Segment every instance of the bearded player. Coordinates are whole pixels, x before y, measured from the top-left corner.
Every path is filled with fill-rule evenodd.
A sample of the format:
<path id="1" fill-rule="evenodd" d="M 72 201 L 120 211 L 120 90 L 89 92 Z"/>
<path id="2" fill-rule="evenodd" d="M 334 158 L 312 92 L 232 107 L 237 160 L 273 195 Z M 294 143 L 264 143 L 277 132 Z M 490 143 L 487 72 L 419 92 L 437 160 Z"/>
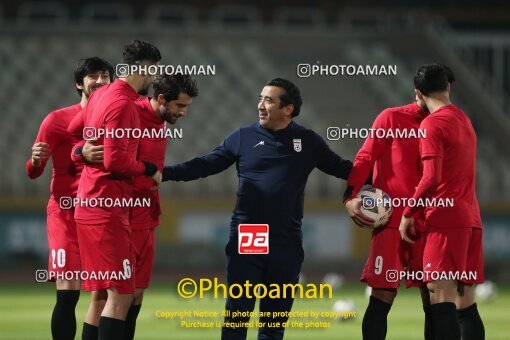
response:
<path id="1" fill-rule="evenodd" d="M 430 272 L 443 273 L 455 273 L 459 278 L 448 277 L 438 280 L 428 276 L 425 281 L 430 292 L 431 318 L 436 339 L 460 340 L 462 332 L 462 340 L 480 340 L 485 338 L 484 327 L 474 300 L 474 285 L 484 281 L 481 217 L 475 190 L 476 170 L 476 150 L 477 138 L 470 120 L 464 112 L 451 103 L 450 97 L 452 71 L 439 64 L 428 64 L 419 68 L 414 78 L 417 104 L 431 113 L 419 127 L 427 130 L 427 137 L 420 140 L 420 156 L 423 163 L 423 174 L 413 196 L 416 200 L 427 198 L 438 200 L 453 199 L 454 206 L 425 207 L 425 243 L 423 255 L 423 263 Z M 407 207 L 403 214 L 399 229 L 403 240 L 413 244 L 412 236 L 415 232 L 415 217 L 420 209 L 416 207 Z M 475 277 L 461 275 L 467 273 L 475 273 Z"/>
<path id="2" fill-rule="evenodd" d="M 135 252 L 135 291 L 132 304 L 127 315 L 124 339 L 129 340 L 134 338 L 137 317 L 140 311 L 145 289 L 149 287 L 153 267 L 155 246 L 154 235 L 155 229 L 159 224 L 159 217 L 161 213 L 158 187 L 154 185 L 153 180 L 142 175 L 135 178 L 134 182 L 133 197 L 141 199 L 150 199 L 150 207 L 132 207 L 130 213 L 131 237 Z M 139 109 L 140 123 L 140 129 L 155 131 L 168 128 L 166 123 L 174 125 L 181 118 L 186 116 L 188 108 L 192 103 L 193 98 L 198 95 L 198 88 L 195 80 L 186 75 L 176 75 L 168 76 L 164 75 L 158 78 L 153 85 L 154 91 L 153 97 L 140 97 L 136 102 Z M 159 170 L 163 168 L 167 142 L 165 136 L 144 138 L 139 139 L 138 160 L 151 162 L 157 166 Z M 82 147 L 78 145 L 77 150 L 72 153 L 80 162 L 83 158 L 87 163 L 101 163 L 103 159 L 103 147 L 87 142 Z M 101 310 L 95 312 L 98 323 Z"/>
<path id="3" fill-rule="evenodd" d="M 98 325 L 90 324 L 90 308 L 86 318 L 83 332 L 91 339 L 96 331 L 99 339 L 123 339 L 128 311 L 132 303 L 135 286 L 133 271 L 134 253 L 131 244 L 131 229 L 129 225 L 130 206 L 124 204 L 112 206 L 102 205 L 93 206 L 82 202 L 102 199 L 121 200 L 132 197 L 133 185 L 133 178 L 140 175 L 151 177 L 156 183 L 160 182 L 161 174 L 153 163 L 136 160 L 139 140 L 130 136 L 121 139 L 107 134 L 97 139 L 97 143 L 104 146 L 104 160 L 102 164 L 86 163 L 80 179 L 77 195 L 78 204 L 75 208 L 75 219 L 77 223 L 78 238 L 83 271 L 91 274 L 96 273 L 96 277 L 84 280 L 83 285 L 87 291 L 106 291 L 107 297 Z M 147 72 L 136 72 L 158 64 L 161 57 L 159 50 L 154 46 L 146 42 L 136 40 L 124 47 L 123 61 L 133 72 L 128 72 L 111 84 L 96 92 L 91 98 L 81 114 L 75 117 L 68 127 L 68 132 L 77 137 L 88 136 L 90 131 L 99 131 L 124 132 L 139 128 L 140 124 L 138 107 L 135 102 L 140 96 L 146 94 L 155 77 Z M 118 276 L 100 277 L 100 273 L 123 273 L 122 277 Z"/>

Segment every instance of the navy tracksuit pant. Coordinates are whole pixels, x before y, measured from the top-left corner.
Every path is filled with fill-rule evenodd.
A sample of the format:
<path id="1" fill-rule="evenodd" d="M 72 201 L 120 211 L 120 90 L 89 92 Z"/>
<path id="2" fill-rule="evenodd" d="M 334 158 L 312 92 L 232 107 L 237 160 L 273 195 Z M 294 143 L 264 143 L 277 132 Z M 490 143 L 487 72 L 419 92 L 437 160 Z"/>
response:
<path id="1" fill-rule="evenodd" d="M 280 246 L 276 245 L 270 245 L 269 254 L 257 255 L 238 254 L 237 240 L 231 239 L 225 249 L 227 257 L 227 281 L 229 286 L 236 283 L 244 287 L 246 280 L 253 286 L 260 283 L 266 284 L 268 293 L 271 289 L 269 285 L 274 284 L 297 284 L 304 256 L 302 244 Z M 225 309 L 230 312 L 230 317 L 226 317 L 224 321 L 232 323 L 248 322 L 250 317 L 232 317 L 232 312 L 239 311 L 253 312 L 256 298 L 248 299 L 244 293 L 240 298 L 235 299 L 228 296 Z M 291 311 L 293 300 L 288 289 L 286 298 L 271 298 L 267 296 L 260 301 L 260 312 L 287 312 Z M 247 336 L 247 328 L 235 328 L 223 327 L 221 340 L 244 340 Z M 283 339 L 285 328 L 261 327 L 258 333 L 258 340 L 275 339 Z M 281 324 L 287 321 L 288 316 L 273 318 L 260 318 L 260 322 L 267 324 L 277 322 Z M 283 286 L 280 291 L 283 295 Z"/>

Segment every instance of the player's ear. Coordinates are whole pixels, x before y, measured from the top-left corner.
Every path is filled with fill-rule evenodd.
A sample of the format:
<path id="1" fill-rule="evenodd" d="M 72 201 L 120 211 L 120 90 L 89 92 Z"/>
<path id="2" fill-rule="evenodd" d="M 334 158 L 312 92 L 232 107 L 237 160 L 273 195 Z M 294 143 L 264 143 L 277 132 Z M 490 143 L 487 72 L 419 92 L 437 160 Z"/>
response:
<path id="1" fill-rule="evenodd" d="M 450 94 L 451 88 L 451 84 L 449 81 L 447 85 L 447 90 L 448 94 Z"/>
<path id="2" fill-rule="evenodd" d="M 83 84 L 75 83 L 76 88 L 80 90 L 83 90 L 84 89 L 84 85 Z"/>
<path id="3" fill-rule="evenodd" d="M 416 98 L 422 100 L 423 102 L 424 98 L 423 100 L 423 94 L 417 89 L 415 89 Z"/>
<path id="4" fill-rule="evenodd" d="M 160 105 L 164 105 L 165 101 L 166 101 L 163 94 L 159 94 L 157 97 L 157 101 Z"/>

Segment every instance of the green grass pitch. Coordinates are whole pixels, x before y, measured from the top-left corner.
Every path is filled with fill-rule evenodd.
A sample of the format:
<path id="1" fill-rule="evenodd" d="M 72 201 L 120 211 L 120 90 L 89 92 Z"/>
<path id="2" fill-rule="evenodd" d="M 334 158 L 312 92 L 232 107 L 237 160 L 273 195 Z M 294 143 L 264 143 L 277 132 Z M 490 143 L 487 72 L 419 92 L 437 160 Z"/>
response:
<path id="1" fill-rule="evenodd" d="M 55 295 L 53 284 L 34 284 L 28 285 L 0 285 L 0 339 L 35 339 L 39 340 L 50 339 L 50 321 Z M 216 311 L 221 314 L 224 303 L 223 298 L 214 299 L 209 296 L 202 299 L 182 299 L 177 296 L 175 286 L 158 283 L 146 292 L 144 304 L 138 320 L 136 339 L 219 339 L 219 329 L 191 329 L 181 328 L 179 320 L 160 319 L 156 318 L 156 311 Z M 295 301 L 293 311 L 330 311 L 335 300 L 344 299 L 353 299 L 359 311 L 356 319 L 341 322 L 332 320 L 329 329 L 315 329 L 291 328 L 287 329 L 285 338 L 291 340 L 311 339 L 315 340 L 326 339 L 361 339 L 361 327 L 362 315 L 367 303 L 364 293 L 364 286 L 355 284 L 333 292 L 333 299 L 315 300 L 300 299 Z M 401 289 L 389 316 L 387 340 L 404 340 L 423 339 L 423 315 L 418 289 Z M 485 323 L 486 338 L 492 340 L 509 338 L 510 322 L 509 310 L 510 302 L 510 289 L 499 285 L 499 296 L 493 301 L 479 304 L 479 309 Z M 89 294 L 83 291 L 77 309 L 77 319 L 78 327 L 76 339 L 81 339 L 81 326 L 89 300 Z M 248 339 L 256 339 L 256 329 L 250 329 Z M 221 321 L 210 319 L 194 319 L 196 321 Z M 294 320 L 306 322 L 307 320 Z"/>

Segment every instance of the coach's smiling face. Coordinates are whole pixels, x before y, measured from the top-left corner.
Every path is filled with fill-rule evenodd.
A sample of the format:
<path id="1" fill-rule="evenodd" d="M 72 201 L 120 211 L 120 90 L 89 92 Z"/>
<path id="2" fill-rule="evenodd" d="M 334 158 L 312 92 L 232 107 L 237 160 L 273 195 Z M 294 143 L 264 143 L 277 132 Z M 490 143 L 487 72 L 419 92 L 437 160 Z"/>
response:
<path id="1" fill-rule="evenodd" d="M 258 109 L 259 115 L 259 124 L 265 128 L 276 131 L 285 128 L 289 124 L 292 118 L 293 105 L 291 104 L 281 107 L 280 96 L 284 90 L 282 88 L 275 86 L 265 86 L 262 91 L 259 97 Z"/>

